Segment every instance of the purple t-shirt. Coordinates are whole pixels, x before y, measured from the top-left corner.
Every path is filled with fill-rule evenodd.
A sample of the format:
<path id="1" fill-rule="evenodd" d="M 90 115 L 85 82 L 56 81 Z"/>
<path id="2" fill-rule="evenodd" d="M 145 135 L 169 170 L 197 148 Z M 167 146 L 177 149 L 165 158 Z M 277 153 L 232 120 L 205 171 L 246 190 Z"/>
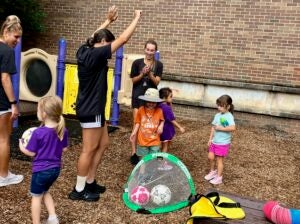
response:
<path id="1" fill-rule="evenodd" d="M 32 167 L 32 173 L 37 172 L 50 169 L 50 168 L 61 167 L 61 161 L 63 149 L 68 146 L 68 132 L 66 128 L 64 131 L 64 136 L 61 142 L 58 136 L 55 129 L 43 126 L 38 128 L 34 130 L 26 148 L 28 150 L 32 152 L 36 153 L 33 160 Z"/>
<path id="2" fill-rule="evenodd" d="M 161 141 L 173 140 L 172 139 L 175 134 L 175 129 L 173 124 L 172 121 L 175 120 L 175 117 L 171 106 L 165 103 L 158 104 L 160 105 L 158 106 L 162 109 L 165 121 L 163 129 L 163 132 L 160 137 Z"/>

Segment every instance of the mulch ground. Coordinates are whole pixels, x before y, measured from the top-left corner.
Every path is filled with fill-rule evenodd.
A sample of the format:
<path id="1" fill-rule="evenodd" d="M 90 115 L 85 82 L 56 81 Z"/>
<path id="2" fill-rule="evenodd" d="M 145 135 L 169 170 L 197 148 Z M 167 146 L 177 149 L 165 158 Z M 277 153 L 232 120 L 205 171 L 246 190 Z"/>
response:
<path id="1" fill-rule="evenodd" d="M 286 207 L 300 208 L 300 174 L 299 170 L 300 158 L 300 140 L 286 133 L 275 130 L 239 126 L 233 137 L 233 142 L 230 154 L 225 162 L 224 177 L 224 184 L 214 187 L 203 179 L 209 168 L 207 157 L 207 142 L 210 130 L 210 121 L 196 121 L 178 119 L 178 121 L 186 127 L 186 133 L 182 134 L 178 133 L 174 139 L 170 152 L 180 159 L 188 168 L 193 178 L 198 193 L 204 193 L 210 188 L 247 197 L 251 197 L 260 200 L 277 200 Z M 63 158 L 64 165 L 60 177 L 51 189 L 56 205 L 57 213 L 62 223 L 87 224 L 101 223 L 132 224 L 174 224 L 185 223 L 189 215 L 189 208 L 184 208 L 178 211 L 156 215 L 143 215 L 132 211 L 125 206 L 122 200 L 123 187 L 133 167 L 129 162 L 130 148 L 129 139 L 132 123 L 130 110 L 123 110 L 121 115 L 118 129 L 110 133 L 110 147 L 106 152 L 98 172 L 97 180 L 107 186 L 107 191 L 101 195 L 99 202 L 91 203 L 68 200 L 67 196 L 74 186 L 76 178 L 76 165 L 82 143 L 76 139 L 72 139 L 72 145 Z M 23 182 L 18 185 L 0 188 L 0 224 L 15 223 L 31 223 L 30 208 L 31 198 L 28 193 L 30 184 L 31 172 L 31 161 L 22 160 L 14 155 L 10 164 L 12 172 L 23 174 L 25 178 Z M 44 206 L 42 210 L 42 219 L 48 217 Z"/>

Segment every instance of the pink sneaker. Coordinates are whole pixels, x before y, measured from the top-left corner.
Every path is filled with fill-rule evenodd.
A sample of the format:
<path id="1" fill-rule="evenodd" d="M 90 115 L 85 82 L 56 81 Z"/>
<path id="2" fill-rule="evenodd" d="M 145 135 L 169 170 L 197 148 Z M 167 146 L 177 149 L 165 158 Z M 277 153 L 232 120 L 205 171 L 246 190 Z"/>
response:
<path id="1" fill-rule="evenodd" d="M 214 185 L 221 184 L 222 184 L 222 176 L 218 177 L 220 176 L 216 176 L 216 177 L 209 181 L 210 183 Z"/>
<path id="2" fill-rule="evenodd" d="M 162 163 L 158 168 L 158 170 L 167 171 L 172 170 L 173 166 L 172 166 L 169 164 L 168 163 L 166 160 L 164 163 L 163 161 L 163 165 Z"/>
<path id="3" fill-rule="evenodd" d="M 214 179 L 217 175 L 217 170 L 212 170 L 214 171 L 209 171 L 211 172 L 204 177 L 206 181 L 207 179 L 208 181 Z"/>

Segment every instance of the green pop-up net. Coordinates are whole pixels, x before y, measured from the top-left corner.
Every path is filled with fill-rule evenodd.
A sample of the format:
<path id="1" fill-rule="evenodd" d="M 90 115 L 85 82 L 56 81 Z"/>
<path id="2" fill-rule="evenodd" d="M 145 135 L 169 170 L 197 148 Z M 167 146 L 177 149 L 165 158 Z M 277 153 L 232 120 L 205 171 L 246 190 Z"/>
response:
<path id="1" fill-rule="evenodd" d="M 194 184 L 191 176 L 186 166 L 175 156 L 167 153 L 154 153 L 146 156 L 137 164 L 131 173 L 125 186 L 123 196 L 123 200 L 126 206 L 132 210 L 140 213 L 151 214 L 156 214 L 174 211 L 180 209 L 189 205 L 189 197 L 196 194 Z"/>

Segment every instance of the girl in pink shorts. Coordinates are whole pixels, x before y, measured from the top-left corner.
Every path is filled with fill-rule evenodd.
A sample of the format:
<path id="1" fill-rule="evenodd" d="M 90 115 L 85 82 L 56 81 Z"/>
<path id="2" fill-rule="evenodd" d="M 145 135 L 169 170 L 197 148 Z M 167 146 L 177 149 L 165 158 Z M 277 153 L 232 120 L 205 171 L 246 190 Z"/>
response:
<path id="1" fill-rule="evenodd" d="M 224 164 L 223 163 L 224 158 L 227 156 L 230 148 L 232 134 L 231 133 L 236 130 L 234 119 L 233 115 L 232 115 L 234 108 L 231 97 L 227 95 L 223 95 L 216 100 L 217 107 L 219 112 L 215 115 L 212 122 L 212 126 L 210 136 L 208 143 L 209 148 L 208 157 L 210 164 L 210 172 L 204 178 L 214 185 L 223 183 L 223 178 L 222 176 Z"/>
<path id="2" fill-rule="evenodd" d="M 217 145 L 213 143 L 211 143 L 209 147 L 209 152 L 212 152 L 215 156 L 226 157 L 228 155 L 230 147 L 230 144 L 221 145 Z"/>

